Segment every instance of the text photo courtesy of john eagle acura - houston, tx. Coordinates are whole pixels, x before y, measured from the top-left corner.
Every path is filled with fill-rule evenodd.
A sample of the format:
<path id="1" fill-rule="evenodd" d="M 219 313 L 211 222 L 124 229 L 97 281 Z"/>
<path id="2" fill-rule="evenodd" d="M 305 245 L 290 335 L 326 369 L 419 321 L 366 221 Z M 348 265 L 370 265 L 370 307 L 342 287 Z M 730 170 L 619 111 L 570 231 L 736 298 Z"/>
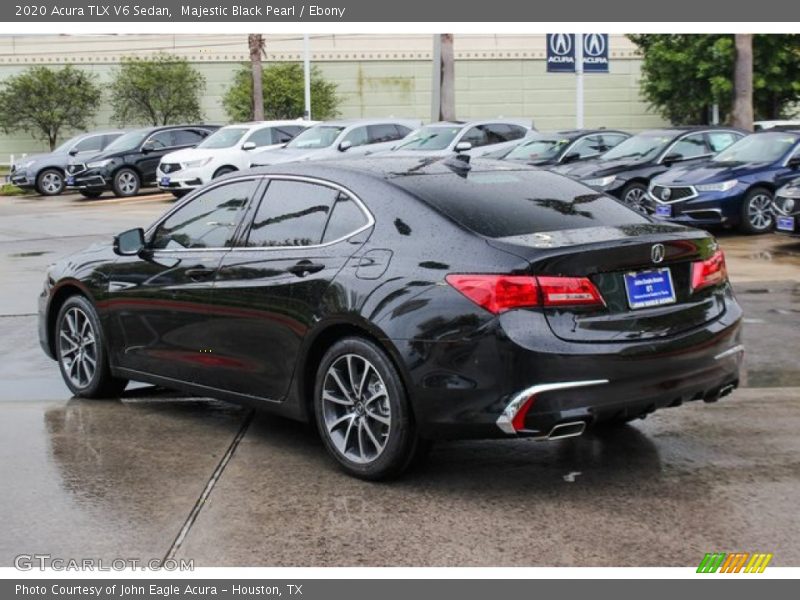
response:
<path id="1" fill-rule="evenodd" d="M 531 33 L 191 33 L 179 33 L 8 35 L 0 37 L 0 239 L 4 284 L 0 290 L 0 440 L 5 534 L 0 537 L 0 562 L 23 570 L 34 550 L 59 558 L 189 560 L 198 566 L 342 566 L 691 567 L 691 573 L 763 570 L 800 565 L 798 498 L 800 289 L 800 34 L 535 32 Z"/>

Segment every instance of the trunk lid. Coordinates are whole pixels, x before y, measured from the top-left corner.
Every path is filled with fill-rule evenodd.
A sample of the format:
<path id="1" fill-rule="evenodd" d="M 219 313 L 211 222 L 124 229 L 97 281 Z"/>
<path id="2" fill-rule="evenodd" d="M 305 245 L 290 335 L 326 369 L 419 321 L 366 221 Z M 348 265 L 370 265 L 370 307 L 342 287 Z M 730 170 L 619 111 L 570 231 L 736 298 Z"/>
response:
<path id="1" fill-rule="evenodd" d="M 709 258 L 717 249 L 716 241 L 708 233 L 668 224 L 647 223 L 612 227 L 594 227 L 492 239 L 487 243 L 528 260 L 530 274 L 562 276 L 588 277 L 597 288 L 605 301 L 605 307 L 544 308 L 549 327 L 556 336 L 565 340 L 588 343 L 645 340 L 672 335 L 700 326 L 721 316 L 726 309 L 719 285 L 692 293 L 691 285 L 692 263 Z M 648 278 L 662 269 L 668 269 L 675 298 L 673 303 L 632 309 L 626 284 L 626 274 L 645 273 L 642 278 Z M 656 264 L 653 259 L 654 245 L 663 245 L 663 260 Z"/>

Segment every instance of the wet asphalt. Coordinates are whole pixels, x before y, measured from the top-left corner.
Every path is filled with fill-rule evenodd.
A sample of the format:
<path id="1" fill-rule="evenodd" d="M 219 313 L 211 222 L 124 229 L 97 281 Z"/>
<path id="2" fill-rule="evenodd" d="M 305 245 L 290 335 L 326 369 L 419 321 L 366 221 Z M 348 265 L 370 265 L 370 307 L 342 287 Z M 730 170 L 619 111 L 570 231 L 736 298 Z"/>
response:
<path id="1" fill-rule="evenodd" d="M 684 566 L 697 565 L 705 552 L 774 552 L 773 565 L 800 566 L 800 364 L 800 243 L 775 235 L 748 237 L 719 232 L 737 295 L 745 310 L 746 357 L 741 389 L 715 404 L 694 403 L 663 411 L 614 432 L 553 442 L 511 441 L 450 442 L 436 445 L 427 463 L 397 482 L 369 485 L 338 472 L 310 427 L 214 400 L 188 397 L 144 385 L 129 389 L 122 400 L 97 402 L 70 398 L 55 365 L 38 349 L 35 304 L 46 265 L 59 257 L 128 228 L 148 224 L 172 203 L 165 195 L 151 195 L 128 200 L 83 201 L 71 195 L 58 198 L 0 198 L 0 510 L 0 566 L 11 566 L 17 554 L 47 553 L 64 558 L 189 558 L 198 566 Z"/>

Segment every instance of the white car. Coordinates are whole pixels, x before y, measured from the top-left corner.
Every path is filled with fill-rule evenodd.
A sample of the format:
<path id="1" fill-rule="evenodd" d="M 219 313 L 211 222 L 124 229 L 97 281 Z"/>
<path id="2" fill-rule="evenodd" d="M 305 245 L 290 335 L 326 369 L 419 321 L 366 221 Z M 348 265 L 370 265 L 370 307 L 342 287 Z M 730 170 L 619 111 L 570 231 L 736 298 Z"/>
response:
<path id="1" fill-rule="evenodd" d="M 415 129 L 421 126 L 421 120 L 396 118 L 374 119 L 365 118 L 361 119 L 345 119 L 323 122 L 311 127 L 300 134 L 284 147 L 274 150 L 265 150 L 253 155 L 249 165 L 256 167 L 298 161 L 331 159 L 343 157 L 351 158 L 364 156 L 388 149 Z"/>
<path id="2" fill-rule="evenodd" d="M 157 170 L 158 187 L 179 197 L 222 175 L 249 167 L 252 152 L 282 147 L 304 129 L 316 123 L 302 120 L 284 120 L 245 123 L 230 125 L 219 129 L 194 148 L 181 150 L 167 154 L 162 158 Z"/>
<path id="3" fill-rule="evenodd" d="M 529 119 L 498 119 L 463 121 L 445 121 L 433 123 L 414 131 L 384 154 L 395 156 L 446 156 L 456 154 L 462 154 L 478 157 L 506 148 L 510 149 L 533 130 L 533 121 Z"/>

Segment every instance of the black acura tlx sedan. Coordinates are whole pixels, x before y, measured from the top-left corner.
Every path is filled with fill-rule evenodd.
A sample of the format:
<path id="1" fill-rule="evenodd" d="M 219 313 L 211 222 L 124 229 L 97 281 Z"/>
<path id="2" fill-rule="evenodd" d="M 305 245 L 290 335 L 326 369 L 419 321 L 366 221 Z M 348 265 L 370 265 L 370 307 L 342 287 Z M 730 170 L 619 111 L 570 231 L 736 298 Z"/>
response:
<path id="1" fill-rule="evenodd" d="M 561 175 L 495 161 L 389 157 L 281 165 L 231 174 L 193 192 L 144 231 L 136 228 L 59 262 L 49 269 L 40 301 L 40 339 L 45 352 L 57 361 L 68 387 L 79 397 L 114 397 L 133 379 L 236 402 L 255 402 L 279 414 L 316 423 L 329 453 L 351 474 L 372 480 L 396 475 L 423 454 L 432 439 L 526 437 L 553 439 L 579 435 L 588 427 L 628 421 L 691 400 L 715 401 L 737 387 L 743 349 L 740 339 L 741 312 L 728 282 L 723 254 L 709 233 L 655 220 Z"/>

